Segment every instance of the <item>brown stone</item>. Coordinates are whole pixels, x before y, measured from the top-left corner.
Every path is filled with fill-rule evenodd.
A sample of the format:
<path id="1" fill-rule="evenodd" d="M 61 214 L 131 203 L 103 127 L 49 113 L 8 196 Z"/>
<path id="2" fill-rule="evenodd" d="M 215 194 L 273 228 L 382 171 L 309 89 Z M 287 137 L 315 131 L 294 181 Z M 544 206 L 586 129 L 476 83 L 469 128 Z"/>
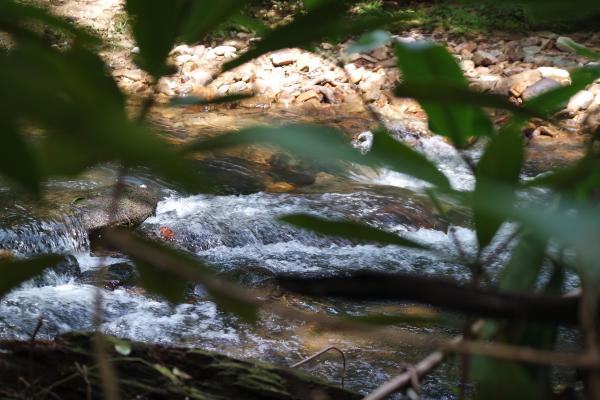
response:
<path id="1" fill-rule="evenodd" d="M 267 186 L 266 191 L 272 193 L 283 193 L 292 191 L 296 188 L 295 187 L 294 185 L 287 182 L 281 182 L 275 182 Z"/>
<path id="2" fill-rule="evenodd" d="M 296 102 L 299 103 L 303 103 L 311 99 L 315 99 L 320 100 L 320 96 L 318 92 L 312 89 L 302 93 L 296 97 Z"/>

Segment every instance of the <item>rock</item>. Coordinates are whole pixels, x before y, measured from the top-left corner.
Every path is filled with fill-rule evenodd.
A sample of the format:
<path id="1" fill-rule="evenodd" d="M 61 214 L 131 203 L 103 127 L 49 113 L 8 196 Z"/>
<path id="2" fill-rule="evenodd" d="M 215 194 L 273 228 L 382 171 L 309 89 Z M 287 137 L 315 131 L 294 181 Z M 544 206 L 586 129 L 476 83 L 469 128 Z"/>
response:
<path id="1" fill-rule="evenodd" d="M 461 69 L 465 72 L 469 72 L 474 70 L 475 68 L 475 63 L 471 60 L 462 60 L 460 63 L 460 65 Z"/>
<path id="2" fill-rule="evenodd" d="M 594 104 L 599 105 L 600 105 L 600 94 L 597 94 L 595 97 Z M 1 255 L 0 253 L 0 257 L 1 259 Z"/>
<path id="3" fill-rule="evenodd" d="M 530 36 L 520 41 L 521 45 L 525 47 L 530 46 L 537 46 L 539 43 L 540 45 L 540 38 L 535 36 Z"/>
<path id="4" fill-rule="evenodd" d="M 113 289 L 124 286 L 135 286 L 139 278 L 139 274 L 135 267 L 127 263 L 123 262 L 110 265 L 103 268 L 104 278 L 102 282 L 97 282 L 98 271 L 94 270 L 89 270 L 82 273 L 79 279 L 86 284 L 94 284 L 102 283 L 102 287 Z"/>
<path id="5" fill-rule="evenodd" d="M 139 54 L 140 52 L 140 48 L 136 46 L 135 48 L 134 46 L 131 50 L 131 54 Z"/>
<path id="6" fill-rule="evenodd" d="M 561 36 L 556 39 L 555 46 L 558 50 L 569 53 L 573 53 L 573 49 L 565 43 L 571 41 L 571 39 L 567 37 Z"/>
<path id="7" fill-rule="evenodd" d="M 214 54 L 218 56 L 224 56 L 231 53 L 235 54 L 237 50 L 235 47 L 231 46 L 221 45 L 223 46 L 218 46 L 213 49 Z"/>
<path id="8" fill-rule="evenodd" d="M 568 103 L 567 107 L 567 111 L 573 114 L 580 110 L 585 110 L 593 103 L 595 99 L 594 95 L 590 92 L 586 90 L 582 90 L 572 97 Z"/>
<path id="9" fill-rule="evenodd" d="M 194 50 L 186 44 L 182 44 L 177 46 L 171 50 L 170 55 L 172 55 L 193 54 Z"/>
<path id="10" fill-rule="evenodd" d="M 8 250 L 0 249 L 0 262 L 4 262 L 11 261 L 13 258 L 14 257 L 12 252 Z"/>
<path id="11" fill-rule="evenodd" d="M 282 51 L 284 52 L 279 52 L 272 55 L 271 57 L 271 61 L 274 67 L 279 67 L 293 64 L 297 59 L 297 55 L 293 53 L 290 51 Z"/>
<path id="12" fill-rule="evenodd" d="M 540 67 L 536 70 L 538 70 L 543 78 L 551 79 L 558 82 L 563 86 L 570 85 L 571 81 L 570 75 L 568 71 L 560 68 L 552 67 Z"/>
<path id="13" fill-rule="evenodd" d="M 388 52 L 386 47 L 380 47 L 375 49 L 371 52 L 371 56 L 380 61 L 384 60 L 388 58 Z"/>
<path id="14" fill-rule="evenodd" d="M 144 80 L 145 76 L 143 71 L 139 69 L 118 69 L 113 72 L 114 77 L 124 77 L 133 81 L 137 81 Z"/>
<path id="15" fill-rule="evenodd" d="M 114 216 L 109 215 L 109 211 L 112 207 L 113 201 L 112 188 L 106 189 L 106 191 L 94 197 L 86 198 L 81 199 L 72 205 L 73 210 L 79 217 L 84 228 L 92 235 L 103 228 L 110 227 L 126 227 L 130 228 L 138 226 L 149 217 L 154 214 L 158 201 L 157 194 L 154 190 L 137 185 L 126 185 L 122 191 L 119 200 L 116 205 L 118 212 Z"/>
<path id="16" fill-rule="evenodd" d="M 243 81 L 238 81 L 230 85 L 230 86 L 227 93 L 230 94 L 238 94 L 248 89 L 248 85 Z"/>
<path id="17" fill-rule="evenodd" d="M 227 94 L 229 91 L 230 85 L 227 84 L 223 84 L 218 87 L 217 92 L 218 96 L 222 97 L 227 95 Z"/>
<path id="18" fill-rule="evenodd" d="M 204 86 L 213 80 L 212 74 L 202 69 L 198 68 L 190 72 L 189 76 L 193 81 L 195 86 Z"/>
<path id="19" fill-rule="evenodd" d="M 212 192 L 219 195 L 235 195 L 250 194 L 264 191 L 266 186 L 265 181 L 268 181 L 267 170 L 265 165 L 239 157 L 220 157 L 218 158 L 212 158 L 196 161 L 197 170 Z M 273 157 L 270 153 L 268 157 Z"/>
<path id="20" fill-rule="evenodd" d="M 527 70 L 518 74 L 508 77 L 508 87 L 511 95 L 516 97 L 520 97 L 523 92 L 530 86 L 542 79 L 541 73 L 536 70 Z"/>
<path id="21" fill-rule="evenodd" d="M 275 193 L 284 193 L 292 191 L 295 189 L 295 186 L 287 182 L 274 182 L 266 187 L 266 191 L 268 192 Z"/>
<path id="22" fill-rule="evenodd" d="M 541 51 L 541 47 L 539 46 L 527 46 L 522 48 L 522 51 L 525 57 L 531 57 L 536 55 Z"/>
<path id="23" fill-rule="evenodd" d="M 489 52 L 481 50 L 477 50 L 473 55 L 473 62 L 477 65 L 486 66 L 494 64 L 498 62 L 498 60 L 494 55 Z"/>
<path id="24" fill-rule="evenodd" d="M 526 101 L 532 98 L 554 89 L 561 87 L 560 83 L 554 80 L 547 78 L 543 78 L 527 88 L 521 95 L 522 99 Z"/>
<path id="25" fill-rule="evenodd" d="M 172 81 L 166 77 L 162 77 L 159 81 L 157 85 L 157 91 L 168 96 L 174 96 L 175 94 L 174 90 L 177 85 Z"/>
<path id="26" fill-rule="evenodd" d="M 320 96 L 318 92 L 312 89 L 298 95 L 295 100 L 298 103 L 303 103 L 309 100 L 314 98 L 319 100 L 320 102 Z"/>
<path id="27" fill-rule="evenodd" d="M 481 91 L 493 91 L 499 86 L 501 82 L 501 77 L 494 75 L 483 75 L 471 82 L 471 86 L 475 89 Z"/>
<path id="28" fill-rule="evenodd" d="M 175 60 L 175 62 L 179 65 L 185 64 L 187 62 L 191 61 L 193 58 L 193 56 L 189 54 L 181 54 L 183 55 L 178 55 Z"/>

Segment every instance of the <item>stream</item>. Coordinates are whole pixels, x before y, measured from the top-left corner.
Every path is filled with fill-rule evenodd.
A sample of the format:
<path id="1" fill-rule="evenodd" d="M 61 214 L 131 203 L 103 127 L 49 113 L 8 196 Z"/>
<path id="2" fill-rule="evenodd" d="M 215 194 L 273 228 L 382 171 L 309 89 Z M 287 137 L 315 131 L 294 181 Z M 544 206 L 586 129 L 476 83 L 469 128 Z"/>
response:
<path id="1" fill-rule="evenodd" d="M 346 176 L 315 183 L 287 193 L 258 192 L 243 194 L 230 190 L 221 195 L 191 195 L 180 192 L 143 171 L 134 171 L 125 179 L 130 186 L 155 190 L 159 198 L 156 213 L 136 229 L 145 235 L 162 240 L 161 228 L 168 227 L 173 233 L 167 242 L 202 259 L 219 273 L 249 287 L 273 288 L 273 275 L 279 273 L 321 275 L 343 274 L 364 269 L 392 272 L 408 272 L 467 281 L 469 271 L 457 262 L 458 254 L 445 221 L 438 216 L 423 192 L 426 184 L 404 175 L 385 170 L 371 170 L 355 167 Z M 184 304 L 174 306 L 158 298 L 147 295 L 134 286 L 118 285 L 114 290 L 103 290 L 105 317 L 102 329 L 107 333 L 139 341 L 196 347 L 223 352 L 234 357 L 265 360 L 284 365 L 290 365 L 325 347 L 335 345 L 345 352 L 348 361 L 345 386 L 365 394 L 401 371 L 400 362 L 414 363 L 427 354 L 426 350 L 375 342 L 366 337 L 361 339 L 349 338 L 339 333 L 321 332 L 304 323 L 288 320 L 263 312 L 257 326 L 251 326 L 220 310 L 209 300 L 201 287 L 191 289 Z M 0 249 L 8 250 L 18 257 L 50 252 L 70 254 L 68 263 L 20 286 L 0 301 L 0 339 L 28 340 L 40 318 L 44 319 L 37 338 L 49 339 L 66 332 L 92 329 L 92 314 L 95 288 L 87 278 L 98 267 L 128 263 L 127 258 L 118 254 L 102 255 L 92 250 L 85 229 L 77 218 L 66 216 L 61 208 L 52 205 L 61 194 L 74 199 L 82 193 L 109 187 L 115 180 L 118 168 L 104 164 L 77 179 L 56 180 L 47 184 L 51 205 L 35 206 L 22 201 L 5 186 L 0 187 Z M 435 253 L 396 247 L 354 243 L 346 240 L 322 237 L 283 224 L 276 218 L 291 213 L 308 213 L 330 218 L 351 218 L 428 244 L 439 250 Z M 359 303 L 329 299 L 317 299 L 285 294 L 280 299 L 293 307 L 336 316 L 359 316 L 377 312 L 386 313 L 407 309 L 410 305 L 383 302 Z M 473 177 L 458 155 L 441 138 L 420 138 L 417 148 L 438 164 L 456 189 L 467 190 L 473 187 Z M 455 399 L 452 385 L 458 381 L 459 369 L 452 361 L 429 376 L 423 383 L 424 398 Z M 302 367 L 315 375 L 339 383 L 341 372 L 340 358 L 334 354 Z M 456 235 L 466 253 L 475 252 L 475 237 L 466 217 L 456 210 Z M 444 327 L 403 325 L 396 329 L 451 337 L 460 331 Z M 229 173 L 240 165 L 224 161 L 216 166 Z M 505 226 L 500 236 L 510 235 L 511 227 Z M 469 156 L 477 158 L 481 150 L 476 147 Z"/>

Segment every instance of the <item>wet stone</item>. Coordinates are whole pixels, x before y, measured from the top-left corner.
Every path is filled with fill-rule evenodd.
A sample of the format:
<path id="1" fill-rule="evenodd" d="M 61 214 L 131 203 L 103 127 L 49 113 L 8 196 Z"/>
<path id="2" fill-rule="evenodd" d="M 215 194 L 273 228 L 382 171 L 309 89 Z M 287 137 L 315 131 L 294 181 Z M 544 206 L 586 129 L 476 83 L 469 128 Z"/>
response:
<path id="1" fill-rule="evenodd" d="M 547 78 L 543 78 L 527 88 L 522 94 L 521 96 L 525 101 L 529 100 L 534 97 L 538 96 L 544 93 L 561 87 L 560 83 L 552 79 Z"/>

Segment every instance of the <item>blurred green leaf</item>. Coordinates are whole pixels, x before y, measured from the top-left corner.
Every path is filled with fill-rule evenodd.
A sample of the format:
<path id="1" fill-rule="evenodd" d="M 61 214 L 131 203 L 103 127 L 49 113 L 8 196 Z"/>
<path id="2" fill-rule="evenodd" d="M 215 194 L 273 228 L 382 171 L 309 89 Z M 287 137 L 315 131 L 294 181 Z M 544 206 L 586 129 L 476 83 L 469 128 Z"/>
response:
<path id="1" fill-rule="evenodd" d="M 468 85 L 454 57 L 442 46 L 424 42 L 417 42 L 409 44 L 396 44 L 395 49 L 398 65 L 401 70 L 404 83 L 409 86 L 415 85 L 436 90 L 436 85 L 440 84 L 442 88 L 453 87 L 457 89 L 468 89 Z M 451 138 L 456 147 L 462 148 L 467 145 L 469 136 L 490 136 L 493 131 L 492 123 L 481 108 L 470 105 L 441 103 L 423 99 L 420 102 L 428 116 L 430 129 L 437 134 Z"/>
<path id="2" fill-rule="evenodd" d="M 218 1 L 193 1 L 186 3 L 186 7 L 182 10 L 182 14 L 186 17 L 183 20 L 181 32 L 183 40 L 187 42 L 194 42 L 199 41 L 221 24 L 234 16 L 248 4 L 248 0 L 220 0 Z"/>
<path id="3" fill-rule="evenodd" d="M 459 104 L 467 106 L 496 108 L 497 109 L 506 110 L 525 117 L 536 117 L 540 118 L 544 116 L 532 109 L 518 106 L 508 101 L 505 96 L 495 94 L 478 92 L 470 89 L 462 85 L 450 84 L 441 82 L 425 85 L 404 82 L 398 84 L 394 92 L 397 97 L 404 97 L 413 98 L 420 102 L 422 101 L 440 104 Z"/>
<path id="4" fill-rule="evenodd" d="M 257 45 L 239 57 L 225 64 L 224 69 L 229 70 L 245 63 L 266 53 L 284 48 L 297 47 L 307 47 L 317 41 L 323 40 L 337 36 L 355 34 L 371 29 L 380 28 L 394 19 L 387 17 L 365 17 L 357 19 L 345 18 L 347 5 L 339 1 L 324 1 L 311 8 L 308 13 L 299 15 L 290 23 L 269 32 L 264 37 Z"/>
<path id="5" fill-rule="evenodd" d="M 541 399 L 546 398 L 545 393 L 539 391 L 539 385 L 526 366 L 512 362 L 480 357 L 471 357 L 470 368 L 470 375 L 475 384 L 475 399 L 486 400 L 498 400 L 502 399 L 521 400 Z"/>
<path id="6" fill-rule="evenodd" d="M 361 36 L 358 40 L 347 47 L 345 53 L 349 54 L 356 53 L 365 53 L 389 43 L 391 39 L 390 33 L 382 30 L 374 30 L 376 31 L 369 32 Z"/>
<path id="7" fill-rule="evenodd" d="M 390 134 L 384 131 L 376 131 L 374 134 L 372 148 L 370 152 L 366 155 L 367 161 L 362 163 L 374 166 L 385 166 L 395 171 L 407 174 L 430 183 L 439 188 L 445 190 L 450 188 L 450 184 L 446 176 L 436 168 L 437 167 L 422 154 L 409 147 L 405 144 L 392 138 Z"/>
<path id="8" fill-rule="evenodd" d="M 139 281 L 140 286 L 152 294 L 160 296 L 174 304 L 178 304 L 182 303 L 185 297 L 185 291 L 188 285 L 186 280 L 169 271 L 158 268 L 142 260 L 132 257 L 132 259 L 140 274 Z"/>
<path id="9" fill-rule="evenodd" d="M 364 241 L 387 245 L 395 245 L 399 246 L 423 249 L 428 248 L 422 244 L 370 226 L 359 223 L 347 221 L 334 221 L 306 214 L 295 214 L 281 217 L 280 220 L 298 227 L 304 228 L 323 235 L 339 237 L 352 240 Z"/>
<path id="10" fill-rule="evenodd" d="M 0 298 L 4 296 L 15 287 L 28 280 L 40 274 L 43 270 L 56 264 L 63 260 L 63 256 L 53 255 L 48 255 L 27 260 L 11 261 L 0 261 L 0 276 L 2 277 L 0 280 Z"/>
<path id="11" fill-rule="evenodd" d="M 253 97 L 253 94 L 241 94 L 239 95 L 234 95 L 219 97 L 208 99 L 192 96 L 175 98 L 171 100 L 171 105 L 176 106 L 198 105 L 221 104 L 230 103 L 239 101 Z"/>
<path id="12" fill-rule="evenodd" d="M 166 59 L 175 42 L 181 23 L 181 2 L 173 0 L 127 0 L 125 8 L 130 17 L 133 34 L 140 51 L 139 55 L 135 57 L 136 64 L 156 78 L 167 72 Z M 194 2 L 203 5 L 208 3 L 203 1 Z"/>
<path id="13" fill-rule="evenodd" d="M 315 125 L 300 125 L 295 124 L 278 127 L 270 127 L 260 126 L 248 128 L 235 132 L 226 133 L 213 138 L 205 139 L 193 142 L 183 148 L 185 153 L 211 151 L 238 146 L 242 146 L 254 144 L 269 144 L 278 146 L 285 150 L 301 155 L 333 163 L 337 161 L 365 162 L 365 158 L 355 149 L 351 146 L 347 137 L 340 131 L 334 128 Z"/>
<path id="14" fill-rule="evenodd" d="M 115 230 L 110 230 L 102 234 L 104 239 L 109 246 L 116 249 L 130 257 L 140 269 L 140 282 L 142 286 L 151 292 L 164 297 L 174 303 L 178 303 L 182 301 L 189 283 L 193 282 L 203 285 L 207 292 L 224 311 L 234 313 L 245 321 L 253 323 L 258 319 L 257 314 L 258 310 L 256 304 L 236 292 L 237 286 L 217 277 L 211 269 L 189 254 L 185 254 L 159 243 L 138 237 L 128 232 Z"/>
<path id="15" fill-rule="evenodd" d="M 532 289 L 541 271 L 545 255 L 546 247 L 546 241 L 530 233 L 526 232 L 521 237 L 518 243 L 513 250 L 509 261 L 502 269 L 499 285 L 499 290 L 525 292 Z"/>
<path id="16" fill-rule="evenodd" d="M 496 214 L 489 213 L 484 203 L 497 191 L 498 185 L 517 185 L 524 160 L 523 140 L 520 131 L 512 128 L 499 134 L 490 141 L 476 169 L 476 185 L 473 200 L 474 219 L 479 246 L 481 250 L 489 244 L 504 220 Z M 500 206 L 509 209 L 513 206 L 513 196 L 503 199 L 508 202 Z"/>
<path id="17" fill-rule="evenodd" d="M 37 162 L 29 145 L 19 133 L 15 121 L 9 116 L 4 114 L 3 109 L 0 113 L 0 173 L 29 192 L 33 197 L 38 197 L 40 193 L 40 182 L 41 178 Z"/>

